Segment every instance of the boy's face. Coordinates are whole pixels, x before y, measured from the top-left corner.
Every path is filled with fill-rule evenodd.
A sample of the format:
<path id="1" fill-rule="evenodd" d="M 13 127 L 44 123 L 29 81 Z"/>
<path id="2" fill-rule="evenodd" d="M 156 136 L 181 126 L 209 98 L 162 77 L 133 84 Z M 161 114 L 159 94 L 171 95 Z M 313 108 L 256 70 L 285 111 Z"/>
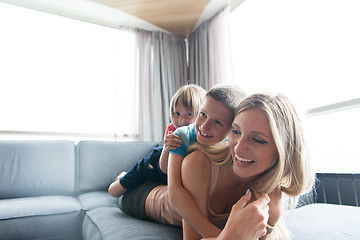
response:
<path id="1" fill-rule="evenodd" d="M 197 141 L 201 144 L 205 145 L 214 144 L 218 143 L 224 140 L 228 135 L 231 128 L 232 120 L 232 114 L 230 110 L 221 103 L 215 100 L 211 97 L 207 96 L 204 100 L 195 123 L 196 127 L 197 137 Z"/>
<path id="2" fill-rule="evenodd" d="M 178 100 L 175 107 L 175 111 L 172 117 L 172 122 L 173 124 L 176 128 L 189 125 L 190 123 L 194 123 L 195 121 L 195 117 L 191 109 L 187 108 L 183 105 L 182 101 Z"/>

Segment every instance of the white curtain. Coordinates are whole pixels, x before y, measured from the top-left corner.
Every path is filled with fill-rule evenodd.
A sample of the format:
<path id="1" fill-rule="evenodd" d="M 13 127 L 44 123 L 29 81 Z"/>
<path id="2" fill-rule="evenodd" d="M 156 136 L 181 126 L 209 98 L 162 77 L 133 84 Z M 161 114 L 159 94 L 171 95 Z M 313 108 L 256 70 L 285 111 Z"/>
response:
<path id="1" fill-rule="evenodd" d="M 189 37 L 189 79 L 191 83 L 198 84 L 208 90 L 210 88 L 216 84 L 227 82 L 232 82 L 232 76 L 231 57 L 230 44 L 229 21 L 229 7 L 220 12 L 211 19 L 201 24 Z"/>
<path id="2" fill-rule="evenodd" d="M 189 82 L 195 84 L 201 85 L 204 89 L 208 90 L 210 86 L 209 85 L 209 53 L 208 48 L 209 50 L 208 41 L 208 21 L 206 21 L 198 27 L 189 37 L 188 41 L 189 71 Z"/>
<path id="3" fill-rule="evenodd" d="M 232 71 L 232 67 L 230 43 L 230 30 L 229 21 L 230 13 L 229 7 L 218 13 L 210 22 L 209 25 L 209 85 L 212 86 L 220 82 L 224 83 L 233 81 Z"/>
<path id="4" fill-rule="evenodd" d="M 173 35 L 157 32 L 150 32 L 137 30 L 136 34 L 138 50 L 137 57 L 138 57 L 137 70 L 138 75 L 136 79 L 137 82 L 135 92 L 139 93 L 136 98 L 138 109 L 136 109 L 138 122 L 136 124 L 138 127 L 138 136 L 137 140 L 146 141 L 162 141 L 166 125 L 170 122 L 169 113 L 169 107 L 171 98 L 177 89 L 186 83 L 187 78 L 186 65 L 186 49 L 184 39 Z"/>
<path id="5" fill-rule="evenodd" d="M 134 110 L 138 135 L 137 140 L 144 141 L 161 141 L 166 127 L 170 120 L 169 115 L 169 109 L 170 99 L 179 87 L 184 85 L 188 82 L 197 84 L 203 87 L 207 90 L 216 84 L 231 81 L 231 66 L 228 19 L 230 10 L 226 9 L 219 13 L 209 21 L 205 22 L 197 28 L 195 32 L 190 35 L 188 43 L 189 43 L 189 76 L 187 75 L 186 52 L 185 40 L 177 36 L 161 32 L 149 32 L 141 30 L 135 30 L 137 42 L 137 60 L 135 92 L 135 104 L 138 108 Z"/>

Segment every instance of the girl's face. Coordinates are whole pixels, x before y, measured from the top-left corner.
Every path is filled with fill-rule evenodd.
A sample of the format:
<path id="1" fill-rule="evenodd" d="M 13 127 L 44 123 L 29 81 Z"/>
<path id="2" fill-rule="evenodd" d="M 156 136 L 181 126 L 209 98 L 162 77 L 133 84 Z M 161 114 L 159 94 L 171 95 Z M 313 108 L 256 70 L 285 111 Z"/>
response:
<path id="1" fill-rule="evenodd" d="M 203 102 L 197 118 L 195 123 L 196 127 L 197 139 L 198 142 L 204 145 L 215 144 L 220 142 L 224 140 L 228 135 L 231 128 L 232 114 L 230 110 L 221 103 L 215 100 L 211 96 L 206 96 Z"/>
<path id="2" fill-rule="evenodd" d="M 263 110 L 259 109 L 250 109 L 242 112 L 235 117 L 232 126 L 232 130 L 229 137 L 229 144 L 233 159 L 233 169 L 235 174 L 245 179 L 252 179 L 265 171 L 274 165 L 278 158 L 278 152 L 275 144 L 267 117 Z"/>
<path id="3" fill-rule="evenodd" d="M 182 102 L 181 100 L 178 100 L 175 107 L 175 111 L 172 117 L 172 122 L 175 127 L 176 128 L 189 125 L 190 123 L 194 123 L 195 121 L 195 117 L 192 110 L 190 109 L 185 107 Z"/>

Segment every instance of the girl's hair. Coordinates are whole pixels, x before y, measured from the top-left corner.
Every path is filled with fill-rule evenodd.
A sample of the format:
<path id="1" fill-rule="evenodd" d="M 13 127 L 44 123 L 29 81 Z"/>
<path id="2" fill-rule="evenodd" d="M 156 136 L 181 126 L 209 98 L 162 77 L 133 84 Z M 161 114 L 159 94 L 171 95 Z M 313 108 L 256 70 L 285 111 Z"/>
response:
<path id="1" fill-rule="evenodd" d="M 235 114 L 238 107 L 241 101 L 246 97 L 246 93 L 238 86 L 234 84 L 217 84 L 209 90 L 206 94 L 206 96 L 210 96 L 211 97 L 218 102 L 222 103 L 225 106 L 231 111 L 232 115 L 232 120 L 235 116 Z"/>
<path id="2" fill-rule="evenodd" d="M 190 85 L 186 85 L 179 88 L 172 98 L 170 104 L 170 118 L 172 122 L 173 120 L 173 116 L 175 113 L 176 104 L 180 101 L 182 102 L 183 106 L 191 110 L 195 117 L 196 117 L 200 109 L 201 104 L 206 92 L 203 88 L 197 85 L 191 84 Z"/>

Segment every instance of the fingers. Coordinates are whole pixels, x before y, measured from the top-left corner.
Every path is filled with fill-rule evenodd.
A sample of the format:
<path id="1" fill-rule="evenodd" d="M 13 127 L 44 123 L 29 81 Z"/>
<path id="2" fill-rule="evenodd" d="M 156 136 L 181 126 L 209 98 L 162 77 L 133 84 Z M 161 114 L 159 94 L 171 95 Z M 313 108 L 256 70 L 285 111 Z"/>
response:
<path id="1" fill-rule="evenodd" d="M 268 194 L 264 193 L 262 193 L 260 197 L 256 200 L 253 202 L 259 205 L 260 206 L 268 206 L 268 205 L 270 202 L 270 196 L 269 198 Z"/>
<path id="2" fill-rule="evenodd" d="M 269 210 L 268 203 L 270 202 L 270 198 L 267 194 L 263 194 L 256 200 L 250 203 L 249 202 L 253 194 L 249 192 L 243 196 L 237 203 L 233 205 L 229 218 L 222 235 L 226 236 L 226 235 L 230 234 L 227 239 L 258 239 L 266 234 L 266 228 L 269 216 Z"/>
<path id="3" fill-rule="evenodd" d="M 249 192 L 242 197 L 240 199 L 237 203 L 232 206 L 235 208 L 244 208 L 250 200 L 251 198 L 251 191 L 247 191 Z"/>
<path id="4" fill-rule="evenodd" d="M 164 142 L 164 146 L 169 152 L 169 150 L 173 150 L 179 147 L 180 147 L 182 142 L 180 137 L 174 134 L 169 134 L 165 137 Z"/>

